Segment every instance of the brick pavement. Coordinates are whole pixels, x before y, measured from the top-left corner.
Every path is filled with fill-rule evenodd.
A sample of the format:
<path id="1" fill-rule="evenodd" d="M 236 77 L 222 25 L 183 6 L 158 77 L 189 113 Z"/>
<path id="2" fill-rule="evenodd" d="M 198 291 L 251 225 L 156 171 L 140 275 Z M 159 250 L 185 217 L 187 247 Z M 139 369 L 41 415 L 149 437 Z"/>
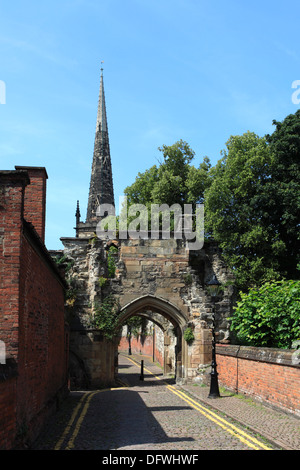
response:
<path id="1" fill-rule="evenodd" d="M 211 408 L 221 412 L 262 436 L 280 448 L 286 450 L 300 450 L 300 418 L 276 408 L 276 409 L 265 404 L 255 401 L 250 398 L 243 397 L 225 392 L 220 392 L 221 397 L 216 399 L 208 398 L 209 388 L 194 384 L 176 386 L 185 391 Z M 154 373 L 161 374 L 161 367 L 155 366 L 150 358 L 135 355 L 130 357 L 139 362 L 143 359 L 145 366 L 149 368 Z"/>

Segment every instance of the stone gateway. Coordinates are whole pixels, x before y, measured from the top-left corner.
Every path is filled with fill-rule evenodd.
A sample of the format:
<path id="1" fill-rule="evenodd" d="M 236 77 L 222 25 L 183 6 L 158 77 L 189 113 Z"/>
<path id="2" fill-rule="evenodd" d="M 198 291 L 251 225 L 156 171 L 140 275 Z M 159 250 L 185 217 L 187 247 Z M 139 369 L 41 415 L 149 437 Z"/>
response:
<path id="1" fill-rule="evenodd" d="M 104 204 L 114 204 L 113 182 L 103 78 L 103 70 L 101 76 L 96 131 L 86 222 L 81 221 L 79 203 L 77 203 L 75 237 L 61 237 L 64 249 L 60 256 L 64 257 L 68 280 L 71 287 L 67 306 L 70 329 L 70 369 L 72 386 L 94 388 L 113 383 L 117 375 L 119 332 L 124 324 L 132 317 L 141 316 L 159 326 L 164 334 L 164 373 L 174 373 L 177 382 L 204 381 L 210 370 L 212 333 L 212 302 L 205 285 L 215 276 L 223 286 L 222 296 L 215 305 L 217 342 L 228 342 L 229 328 L 227 319 L 230 315 L 233 293 L 231 285 L 233 279 L 222 260 L 221 254 L 215 242 L 205 242 L 200 250 L 191 250 L 184 237 L 164 239 L 161 235 L 152 240 L 151 237 L 119 239 L 99 239 L 96 234 L 97 224 L 101 218 L 97 214 L 97 206 Z M 100 326 L 114 318 L 114 335 L 108 337 Z"/>

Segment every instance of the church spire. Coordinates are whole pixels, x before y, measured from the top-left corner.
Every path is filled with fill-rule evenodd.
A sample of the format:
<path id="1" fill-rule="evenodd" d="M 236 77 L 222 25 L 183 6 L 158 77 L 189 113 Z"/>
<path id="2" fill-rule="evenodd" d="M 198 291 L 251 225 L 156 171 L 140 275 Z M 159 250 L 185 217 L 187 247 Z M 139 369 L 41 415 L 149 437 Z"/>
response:
<path id="1" fill-rule="evenodd" d="M 108 132 L 107 125 L 106 107 L 105 102 L 104 86 L 103 81 L 103 68 L 101 68 L 101 72 L 100 87 L 99 93 L 98 108 L 97 116 L 96 133 L 99 126 L 100 124 L 101 126 L 103 131 Z"/>
<path id="2" fill-rule="evenodd" d="M 112 171 L 111 162 L 108 131 L 106 109 L 103 76 L 103 70 L 101 67 L 101 74 L 99 95 L 97 117 L 92 167 L 86 221 L 92 223 L 96 220 L 96 211 L 100 204 L 110 204 L 114 206 L 114 197 Z"/>

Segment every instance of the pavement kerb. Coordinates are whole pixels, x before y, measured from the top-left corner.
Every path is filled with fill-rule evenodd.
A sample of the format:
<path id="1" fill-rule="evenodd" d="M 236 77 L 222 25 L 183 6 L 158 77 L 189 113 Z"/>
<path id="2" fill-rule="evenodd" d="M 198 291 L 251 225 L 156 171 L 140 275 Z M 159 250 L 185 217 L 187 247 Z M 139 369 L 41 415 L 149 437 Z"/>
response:
<path id="1" fill-rule="evenodd" d="M 237 424 L 241 426 L 246 427 L 251 431 L 268 440 L 272 444 L 280 449 L 287 450 L 296 450 L 285 443 L 276 439 L 270 435 L 260 428 L 258 428 L 241 420 L 238 420 L 237 417 L 232 415 L 228 410 L 224 411 L 220 406 L 216 406 L 216 402 L 217 398 L 215 399 L 208 399 L 206 400 L 201 397 L 195 393 L 194 393 L 188 388 L 183 385 L 178 386 L 187 393 L 191 395 L 193 398 L 198 400 L 210 408 L 222 413 L 227 417 L 233 420 Z"/>
<path id="2" fill-rule="evenodd" d="M 235 396 L 230 396 L 230 401 L 234 400 L 237 409 L 241 409 L 242 416 L 240 419 L 237 415 L 233 415 L 226 407 L 220 405 L 224 404 L 221 399 L 216 398 L 214 399 L 208 398 L 204 393 L 204 388 L 197 384 L 177 384 L 176 388 L 183 391 L 206 406 L 225 415 L 241 426 L 245 427 L 255 433 L 263 437 L 279 449 L 286 450 L 299 450 L 299 448 L 293 447 L 283 440 L 273 436 L 263 428 L 247 421 L 247 414 L 245 410 L 250 407 L 257 405 L 264 409 L 268 415 L 269 420 L 272 422 L 272 413 L 281 413 L 288 421 L 289 417 L 298 419 L 299 418 L 278 408 L 271 407 L 261 402 L 257 402 L 251 398 L 254 404 L 249 404 L 244 400 Z M 152 359 L 146 356 L 135 355 L 127 356 L 125 353 L 125 356 L 130 357 L 138 363 L 143 359 L 146 366 L 153 369 L 154 373 L 162 373 L 161 367 L 153 362 Z M 205 386 L 205 393 L 208 393 L 209 388 Z M 167 377 L 161 377 L 162 381 Z M 300 418 L 299 420 L 299 427 L 300 425 Z"/>

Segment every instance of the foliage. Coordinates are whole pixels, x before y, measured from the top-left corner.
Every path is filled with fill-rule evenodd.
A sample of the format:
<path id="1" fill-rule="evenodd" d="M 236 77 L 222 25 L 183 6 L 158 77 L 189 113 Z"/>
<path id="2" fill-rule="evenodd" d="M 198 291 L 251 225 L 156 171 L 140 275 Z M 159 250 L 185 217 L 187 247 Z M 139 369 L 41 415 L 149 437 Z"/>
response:
<path id="1" fill-rule="evenodd" d="M 227 150 L 223 152 L 223 156 L 211 173 L 212 183 L 205 193 L 205 231 L 219 243 L 226 261 L 234 271 L 239 289 L 243 289 L 250 284 L 255 284 L 258 278 L 273 279 L 276 271 L 273 265 L 271 253 L 275 247 L 276 240 L 272 240 L 272 232 L 261 223 L 261 210 L 258 197 L 263 193 L 265 182 L 269 176 L 271 156 L 265 139 L 259 137 L 253 133 L 249 132 L 241 136 L 231 136 L 226 144 Z M 263 262 L 267 254 L 268 263 Z"/>
<path id="2" fill-rule="evenodd" d="M 119 308 L 119 304 L 117 299 L 110 294 L 103 299 L 101 303 L 96 303 L 94 307 L 94 313 L 93 318 L 91 321 L 91 327 L 100 330 L 107 339 L 112 340 L 117 333 L 116 328 L 118 321 Z"/>
<path id="3" fill-rule="evenodd" d="M 280 280 L 282 281 L 268 282 L 264 283 L 260 288 L 251 288 L 248 293 L 242 293 L 232 318 L 231 328 L 235 333 L 239 341 L 243 344 L 264 347 L 290 348 L 294 340 L 300 339 L 300 281 L 290 280 Z"/>
<path id="4" fill-rule="evenodd" d="M 66 303 L 69 307 L 73 306 L 76 300 L 77 294 L 77 288 L 75 279 L 72 277 L 71 272 L 72 267 L 74 263 L 74 260 L 70 260 L 67 256 L 68 255 L 64 255 L 62 256 L 55 256 L 54 260 L 57 266 L 64 269 L 65 277 L 68 287 L 66 291 L 65 297 L 66 299 Z"/>
<path id="5" fill-rule="evenodd" d="M 198 168 L 192 165 L 195 154 L 186 142 L 181 140 L 170 146 L 163 145 L 159 150 L 164 155 L 158 166 L 154 165 L 143 173 L 139 173 L 134 183 L 125 189 L 128 207 L 134 204 L 142 204 L 148 208 L 147 222 L 151 221 L 150 204 L 166 204 L 170 207 L 174 204 L 194 204 L 205 202 L 205 237 L 214 239 L 222 250 L 225 261 L 234 273 L 238 290 L 245 292 L 250 288 L 272 280 L 287 279 L 299 279 L 297 265 L 300 261 L 300 233 L 299 229 L 300 209 L 300 109 L 295 114 L 289 115 L 282 122 L 272 121 L 276 128 L 272 135 L 261 137 L 252 132 L 230 137 L 226 144 L 226 149 L 221 152 L 222 157 L 213 168 L 208 158 L 204 158 Z"/>
<path id="6" fill-rule="evenodd" d="M 191 285 L 192 283 L 192 275 L 189 273 L 184 273 L 183 276 L 184 283 L 187 285 Z"/>
<path id="7" fill-rule="evenodd" d="M 100 276 L 98 280 L 98 283 L 100 287 L 101 288 L 105 286 L 107 282 L 107 278 L 106 278 L 102 276 Z"/>
<path id="8" fill-rule="evenodd" d="M 64 267 L 65 272 L 68 273 L 72 267 L 74 263 L 74 260 L 70 260 L 65 254 L 62 256 L 56 256 L 54 260 L 57 266 L 60 267 Z"/>
<path id="9" fill-rule="evenodd" d="M 279 137 L 258 137 L 255 133 L 248 132 L 240 136 L 231 136 L 227 143 L 227 150 L 223 152 L 223 157 L 210 172 L 211 184 L 207 186 L 205 193 L 205 232 L 216 240 L 223 251 L 224 258 L 235 274 L 238 289 L 245 292 L 250 287 L 285 277 L 292 278 L 297 277 L 296 269 L 297 257 L 299 262 L 299 226 L 300 192 L 299 180 L 300 168 L 300 149 L 296 160 L 288 166 L 278 164 L 278 158 L 275 154 L 279 147 Z M 294 140 L 300 148 L 300 133 Z M 296 119 L 300 125 L 300 113 Z M 280 136 L 281 142 L 283 146 L 284 137 Z"/>
<path id="10" fill-rule="evenodd" d="M 194 340 L 194 336 L 193 329 L 191 327 L 187 327 L 184 332 L 184 336 L 183 334 L 185 341 L 189 344 L 191 344 Z"/>
<path id="11" fill-rule="evenodd" d="M 299 278 L 299 271 L 297 271 L 297 265 L 300 261 L 300 168 L 300 109 L 294 114 L 289 114 L 282 122 L 272 121 L 276 128 L 272 135 L 267 135 L 266 138 L 269 145 L 272 156 L 272 166 L 271 177 L 267 183 L 265 200 L 263 202 L 267 216 L 266 221 L 278 234 L 280 240 L 284 248 L 281 252 L 279 260 L 281 271 L 285 273 L 291 278 Z"/>
<path id="12" fill-rule="evenodd" d="M 129 318 L 126 322 L 126 324 L 128 328 L 128 332 L 129 336 L 133 335 L 137 338 L 140 334 L 143 335 L 147 335 L 147 330 L 145 327 L 147 323 L 146 319 L 140 316 L 136 316 Z"/>
<path id="13" fill-rule="evenodd" d="M 114 278 L 116 269 L 115 256 L 118 252 L 118 248 L 114 247 L 116 246 L 111 246 L 108 251 L 107 256 L 108 275 L 109 278 Z"/>
<path id="14" fill-rule="evenodd" d="M 207 181 L 210 164 L 209 160 L 206 156 L 203 161 L 197 168 L 190 164 L 194 158 L 195 154 L 186 142 L 181 140 L 170 146 L 163 145 L 159 150 L 163 154 L 163 158 L 159 165 L 155 165 L 143 173 L 138 173 L 135 182 L 130 186 L 125 189 L 124 193 L 127 197 L 127 201 L 128 207 L 134 204 L 143 204 L 148 210 L 148 221 L 151 222 L 151 214 L 150 210 L 151 204 L 166 204 L 170 207 L 174 204 L 180 204 L 182 208 L 184 204 L 195 204 L 203 201 L 204 189 Z"/>

